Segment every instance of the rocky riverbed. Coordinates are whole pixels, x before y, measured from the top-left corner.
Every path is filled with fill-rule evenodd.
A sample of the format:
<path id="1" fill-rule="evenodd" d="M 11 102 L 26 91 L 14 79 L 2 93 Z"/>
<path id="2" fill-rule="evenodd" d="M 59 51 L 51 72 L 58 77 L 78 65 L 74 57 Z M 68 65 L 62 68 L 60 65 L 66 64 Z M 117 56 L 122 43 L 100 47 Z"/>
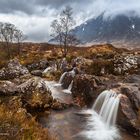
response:
<path id="1" fill-rule="evenodd" d="M 91 109 L 93 104 L 101 92 L 105 90 L 112 90 L 116 92 L 116 94 L 121 94 L 119 109 L 117 119 L 117 125 L 120 131 L 123 140 L 139 140 L 140 136 L 140 61 L 140 55 L 137 53 L 124 53 L 119 56 L 119 53 L 115 52 L 114 54 L 98 56 L 94 57 L 91 55 L 87 57 L 80 56 L 73 58 L 70 60 L 59 58 L 60 59 L 50 60 L 45 59 L 26 65 L 22 65 L 18 59 L 10 60 L 0 71 L 0 108 L 1 112 L 0 119 L 0 124 L 7 127 L 1 132 L 3 139 L 6 138 L 21 139 L 22 137 L 27 138 L 28 136 L 32 138 L 35 135 L 34 139 L 58 139 L 62 140 L 66 139 L 70 140 L 87 139 L 89 137 L 85 138 L 77 136 L 82 130 L 83 132 L 88 121 L 88 116 L 78 114 L 78 111 Z M 9 130 L 15 128 L 14 132 Z M 41 135 L 46 132 L 44 137 Z M 16 121 L 17 116 L 18 117 L 17 124 Z M 8 115 L 6 112 L 13 115 Z"/>

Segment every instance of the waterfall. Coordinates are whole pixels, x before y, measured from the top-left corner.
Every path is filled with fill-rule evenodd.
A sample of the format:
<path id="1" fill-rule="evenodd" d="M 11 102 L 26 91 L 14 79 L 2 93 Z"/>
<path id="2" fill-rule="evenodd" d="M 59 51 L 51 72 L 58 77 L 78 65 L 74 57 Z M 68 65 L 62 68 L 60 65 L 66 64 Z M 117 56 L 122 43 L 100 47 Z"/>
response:
<path id="1" fill-rule="evenodd" d="M 106 90 L 100 94 L 96 100 L 91 110 L 86 110 L 81 113 L 90 114 L 89 118 L 88 116 L 87 125 L 85 126 L 85 130 L 80 133 L 79 135 L 83 137 L 86 137 L 86 139 L 95 140 L 120 140 L 121 138 L 119 131 L 115 125 L 116 121 L 116 120 L 119 104 L 121 94 L 117 95 L 113 90 Z"/>
<path id="2" fill-rule="evenodd" d="M 112 126 L 112 125 L 114 126 L 116 122 L 117 115 L 119 104 L 120 99 L 119 96 L 121 95 L 117 95 L 114 91 L 110 90 L 105 90 L 107 91 L 102 92 L 98 97 L 95 102 L 93 106 L 93 108 L 99 115 L 108 126 Z"/>
<path id="3" fill-rule="evenodd" d="M 67 73 L 68 72 L 64 72 L 61 76 L 59 81 L 59 85 L 60 83 L 61 85 L 64 78 Z"/>
<path id="4" fill-rule="evenodd" d="M 64 89 L 63 92 L 67 94 L 71 94 L 73 92 L 71 92 L 73 84 L 73 80 L 72 80 L 68 88 L 69 89 Z"/>

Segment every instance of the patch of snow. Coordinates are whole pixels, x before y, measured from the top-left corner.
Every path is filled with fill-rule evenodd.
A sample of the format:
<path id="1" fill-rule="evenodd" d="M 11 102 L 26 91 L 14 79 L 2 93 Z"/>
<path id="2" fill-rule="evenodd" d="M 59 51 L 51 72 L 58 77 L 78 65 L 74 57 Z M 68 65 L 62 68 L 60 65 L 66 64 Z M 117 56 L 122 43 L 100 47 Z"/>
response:
<path id="1" fill-rule="evenodd" d="M 133 23 L 132 28 L 133 29 L 135 29 L 135 25 Z"/>
<path id="2" fill-rule="evenodd" d="M 84 33 L 85 29 L 83 26 L 83 31 Z"/>
<path id="3" fill-rule="evenodd" d="M 83 23 L 86 25 L 87 25 L 87 22 Z"/>

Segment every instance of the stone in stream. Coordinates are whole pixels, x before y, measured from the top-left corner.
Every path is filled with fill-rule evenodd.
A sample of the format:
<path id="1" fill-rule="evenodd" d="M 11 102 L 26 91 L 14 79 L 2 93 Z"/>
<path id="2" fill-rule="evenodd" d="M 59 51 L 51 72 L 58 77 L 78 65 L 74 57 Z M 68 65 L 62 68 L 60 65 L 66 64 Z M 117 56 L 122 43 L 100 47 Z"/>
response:
<path id="1" fill-rule="evenodd" d="M 76 75 L 76 76 L 73 81 L 72 93 L 73 97 L 78 98 L 79 98 L 78 100 L 82 103 L 80 104 L 87 105 L 92 105 L 93 101 L 95 101 L 95 100 L 99 94 L 100 93 L 104 90 L 105 90 L 106 86 L 103 83 L 101 78 L 95 76 L 84 74 L 82 75 Z"/>

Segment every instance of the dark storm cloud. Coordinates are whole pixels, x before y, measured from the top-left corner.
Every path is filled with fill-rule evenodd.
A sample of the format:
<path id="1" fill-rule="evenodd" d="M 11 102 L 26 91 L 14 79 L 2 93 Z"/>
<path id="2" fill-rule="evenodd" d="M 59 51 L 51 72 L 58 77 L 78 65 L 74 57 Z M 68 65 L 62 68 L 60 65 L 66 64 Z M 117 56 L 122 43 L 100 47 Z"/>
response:
<path id="1" fill-rule="evenodd" d="M 10 13 L 19 12 L 23 12 L 29 14 L 30 14 L 34 13 L 35 9 L 34 11 L 34 6 L 33 1 L 35 0 L 0 0 L 0 13 Z"/>
<path id="2" fill-rule="evenodd" d="M 71 4 L 70 5 L 74 3 L 80 2 L 80 0 L 75 0 L 77 1 L 73 0 L 0 0 L 0 13 L 9 13 L 22 12 L 30 15 L 31 14 L 37 14 L 39 12 L 43 12 L 44 8 L 45 8 L 49 7 L 57 10 L 62 7 L 66 5 L 67 5 Z"/>
<path id="3" fill-rule="evenodd" d="M 29 40 L 34 41 L 46 41 L 50 39 L 50 26 L 51 22 L 55 19 L 62 9 L 67 5 L 71 6 L 73 8 L 74 16 L 75 21 L 76 19 L 77 25 L 78 25 L 91 18 L 95 18 L 102 13 L 104 13 L 104 15 L 105 19 L 109 17 L 114 17 L 120 14 L 124 14 L 130 16 L 140 16 L 140 1 L 138 0 L 0 0 L 0 21 L 6 22 L 10 22 L 14 24 L 21 29 L 24 33 L 28 35 Z"/>

